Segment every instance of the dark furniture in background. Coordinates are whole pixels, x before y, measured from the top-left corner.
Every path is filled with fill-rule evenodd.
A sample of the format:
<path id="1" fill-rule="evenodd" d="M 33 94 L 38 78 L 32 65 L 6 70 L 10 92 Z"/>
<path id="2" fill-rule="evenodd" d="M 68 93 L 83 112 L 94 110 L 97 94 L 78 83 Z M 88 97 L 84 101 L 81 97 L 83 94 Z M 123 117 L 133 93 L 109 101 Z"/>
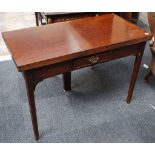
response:
<path id="1" fill-rule="evenodd" d="M 52 23 L 61 22 L 71 20 L 87 17 L 97 16 L 105 14 L 110 14 L 110 12 L 35 12 L 36 21 L 36 25 L 39 26 L 40 24 L 42 25 Z M 137 12 L 117 12 L 116 14 L 131 22 L 136 23 L 138 21 L 139 13 Z"/>
<path id="2" fill-rule="evenodd" d="M 43 25 L 51 23 L 62 22 L 70 20 L 73 20 L 86 17 L 98 16 L 99 15 L 107 14 L 108 13 L 104 13 L 90 12 L 35 12 L 36 20 L 36 25 L 39 26 L 39 24 Z"/>
<path id="3" fill-rule="evenodd" d="M 135 61 L 130 83 L 127 99 L 128 104 L 131 100 L 132 96 L 137 77 L 141 62 L 145 46 L 146 41 L 152 37 L 151 35 L 147 33 L 143 30 L 136 26 L 113 14 L 109 14 L 96 17 L 86 18 L 67 22 L 63 22 L 56 24 L 52 24 L 20 30 L 5 32 L 2 35 L 6 44 L 12 55 L 14 61 L 18 70 L 23 73 L 26 85 L 29 104 L 35 139 L 38 140 L 39 138 L 38 124 L 37 120 L 35 100 L 35 96 L 34 92 L 37 84 L 45 79 L 59 74 L 63 74 L 64 88 L 66 90 L 71 90 L 71 71 L 76 70 L 81 68 L 116 59 L 128 56 L 136 56 Z"/>

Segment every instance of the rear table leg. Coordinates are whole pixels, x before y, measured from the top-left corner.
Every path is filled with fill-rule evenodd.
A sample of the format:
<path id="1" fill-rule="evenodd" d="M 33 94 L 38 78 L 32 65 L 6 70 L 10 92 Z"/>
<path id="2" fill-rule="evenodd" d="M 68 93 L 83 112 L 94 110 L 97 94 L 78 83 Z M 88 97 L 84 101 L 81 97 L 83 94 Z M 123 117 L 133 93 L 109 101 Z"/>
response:
<path id="1" fill-rule="evenodd" d="M 71 72 L 67 72 L 63 74 L 63 78 L 64 90 L 66 91 L 70 91 L 71 89 Z"/>

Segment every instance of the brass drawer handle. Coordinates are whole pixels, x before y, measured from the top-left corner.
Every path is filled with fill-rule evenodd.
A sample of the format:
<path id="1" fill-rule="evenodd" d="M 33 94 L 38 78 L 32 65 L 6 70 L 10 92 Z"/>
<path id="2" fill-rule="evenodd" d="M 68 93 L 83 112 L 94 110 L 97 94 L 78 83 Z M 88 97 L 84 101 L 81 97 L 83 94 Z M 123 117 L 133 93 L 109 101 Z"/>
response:
<path id="1" fill-rule="evenodd" d="M 90 57 L 88 61 L 92 64 L 92 65 L 97 63 L 99 59 L 99 57 L 97 56 L 93 56 L 91 57 Z"/>

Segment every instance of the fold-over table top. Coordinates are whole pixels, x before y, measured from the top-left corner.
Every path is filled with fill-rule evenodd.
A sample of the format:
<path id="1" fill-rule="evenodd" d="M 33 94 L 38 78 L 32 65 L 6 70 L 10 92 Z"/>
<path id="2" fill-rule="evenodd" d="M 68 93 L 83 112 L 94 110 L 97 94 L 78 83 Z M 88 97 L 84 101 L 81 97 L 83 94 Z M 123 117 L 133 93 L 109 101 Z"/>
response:
<path id="1" fill-rule="evenodd" d="M 146 33 L 145 31 L 138 27 L 113 14 L 109 14 L 105 15 L 85 18 L 72 21 L 63 22 L 37 27 L 28 28 L 19 30 L 4 32 L 2 35 L 7 46 L 10 51 L 19 71 L 24 71 L 64 61 L 67 61 L 72 59 L 97 53 L 98 52 L 105 52 L 112 49 L 134 44 L 146 41 L 151 38 L 151 34 Z"/>

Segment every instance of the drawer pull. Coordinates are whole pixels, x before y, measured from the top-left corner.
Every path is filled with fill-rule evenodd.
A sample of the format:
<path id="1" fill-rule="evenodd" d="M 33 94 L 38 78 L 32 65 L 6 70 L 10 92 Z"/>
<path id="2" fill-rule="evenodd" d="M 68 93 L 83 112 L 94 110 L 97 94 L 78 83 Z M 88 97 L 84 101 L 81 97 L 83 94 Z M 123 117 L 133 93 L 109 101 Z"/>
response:
<path id="1" fill-rule="evenodd" d="M 89 58 L 89 61 L 92 65 L 97 63 L 99 59 L 99 57 L 97 56 L 93 56 Z"/>

